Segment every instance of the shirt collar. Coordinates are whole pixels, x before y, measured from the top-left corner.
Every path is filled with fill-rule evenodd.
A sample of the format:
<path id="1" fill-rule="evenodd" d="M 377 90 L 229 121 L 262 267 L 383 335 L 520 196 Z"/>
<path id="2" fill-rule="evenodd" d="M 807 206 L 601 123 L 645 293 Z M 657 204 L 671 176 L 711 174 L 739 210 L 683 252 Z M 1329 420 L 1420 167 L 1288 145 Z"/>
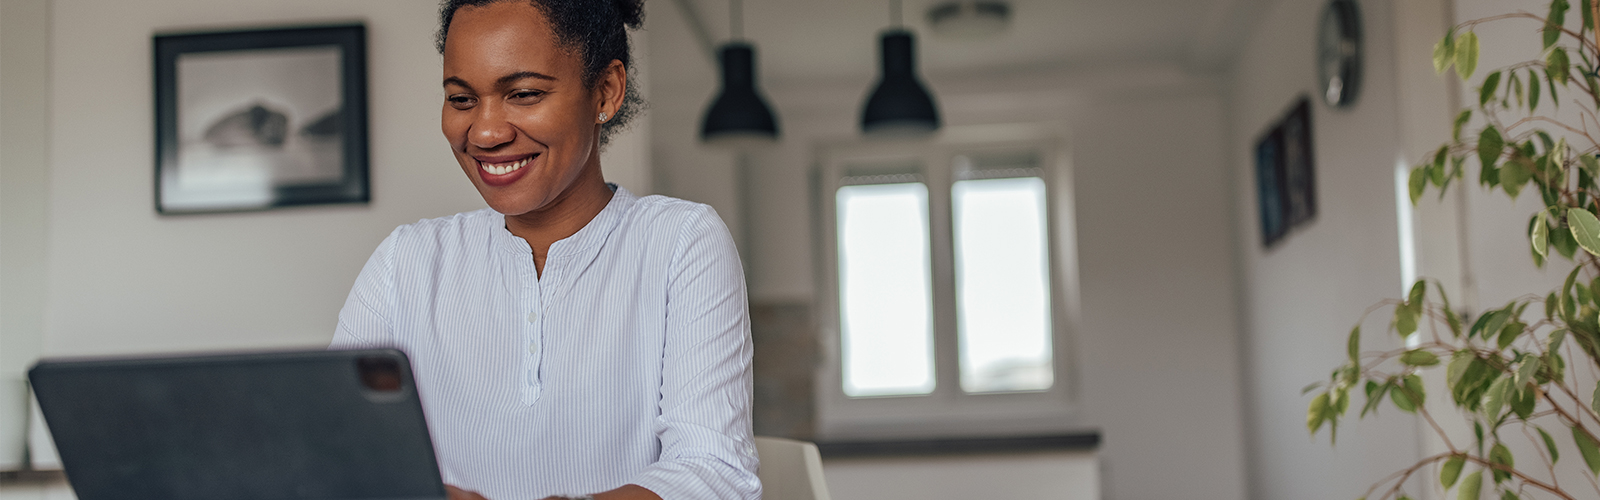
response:
<path id="1" fill-rule="evenodd" d="M 620 224 L 637 199 L 631 192 L 616 184 L 607 183 L 615 192 L 604 208 L 579 231 L 568 237 L 553 243 L 546 258 L 547 265 L 553 260 L 565 261 L 571 258 L 587 256 L 592 257 Z M 504 227 L 504 213 L 496 221 L 502 248 L 513 253 L 525 255 L 531 253 L 531 249 L 525 240 L 516 236 Z"/>

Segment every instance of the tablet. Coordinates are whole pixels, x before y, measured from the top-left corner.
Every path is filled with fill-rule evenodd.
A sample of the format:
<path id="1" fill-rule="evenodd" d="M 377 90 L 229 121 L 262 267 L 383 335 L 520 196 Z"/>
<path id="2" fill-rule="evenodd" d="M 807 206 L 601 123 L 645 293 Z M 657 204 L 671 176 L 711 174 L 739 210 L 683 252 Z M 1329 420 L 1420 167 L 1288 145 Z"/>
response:
<path id="1" fill-rule="evenodd" d="M 146 358 L 43 360 L 29 370 L 29 378 L 73 489 L 80 500 L 125 499 L 326 499 L 443 500 L 446 496 L 407 358 L 398 350 L 315 351 Z"/>

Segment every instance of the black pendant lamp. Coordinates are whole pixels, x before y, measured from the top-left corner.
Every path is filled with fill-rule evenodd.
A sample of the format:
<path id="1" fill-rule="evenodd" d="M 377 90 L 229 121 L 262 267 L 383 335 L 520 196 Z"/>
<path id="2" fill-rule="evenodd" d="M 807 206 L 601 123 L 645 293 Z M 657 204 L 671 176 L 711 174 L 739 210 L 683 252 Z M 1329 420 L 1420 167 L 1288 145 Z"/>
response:
<path id="1" fill-rule="evenodd" d="M 894 0 L 891 7 L 896 27 L 882 33 L 880 39 L 882 73 L 877 84 L 868 97 L 863 109 L 861 123 L 863 133 L 875 136 L 917 136 L 930 134 L 941 127 L 939 112 L 930 94 L 915 73 L 915 42 L 912 33 L 899 26 L 899 0 Z"/>
<path id="2" fill-rule="evenodd" d="M 706 143 L 739 147 L 775 142 L 779 134 L 776 120 L 769 106 L 757 90 L 755 84 L 755 63 L 753 46 L 741 41 L 739 0 L 732 0 L 730 4 L 733 40 L 721 47 L 719 55 L 722 72 L 722 89 L 702 119 L 701 140 Z"/>

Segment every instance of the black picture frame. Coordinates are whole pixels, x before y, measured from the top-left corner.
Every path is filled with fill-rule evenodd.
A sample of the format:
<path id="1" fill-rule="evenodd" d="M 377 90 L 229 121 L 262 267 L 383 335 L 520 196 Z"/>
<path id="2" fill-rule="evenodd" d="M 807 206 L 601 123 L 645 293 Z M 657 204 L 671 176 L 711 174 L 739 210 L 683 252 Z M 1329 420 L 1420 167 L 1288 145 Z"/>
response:
<path id="1" fill-rule="evenodd" d="M 370 202 L 365 25 L 360 24 L 153 35 L 155 146 L 155 208 L 159 214 L 177 214 L 252 211 L 304 205 L 359 203 Z"/>
<path id="2" fill-rule="evenodd" d="M 1275 123 L 1257 140 L 1255 148 L 1255 164 L 1258 204 L 1263 246 L 1270 248 L 1284 238 L 1292 229 L 1308 224 L 1317 214 L 1317 201 L 1311 126 L 1311 108 L 1309 98 L 1301 96 L 1282 119 Z"/>

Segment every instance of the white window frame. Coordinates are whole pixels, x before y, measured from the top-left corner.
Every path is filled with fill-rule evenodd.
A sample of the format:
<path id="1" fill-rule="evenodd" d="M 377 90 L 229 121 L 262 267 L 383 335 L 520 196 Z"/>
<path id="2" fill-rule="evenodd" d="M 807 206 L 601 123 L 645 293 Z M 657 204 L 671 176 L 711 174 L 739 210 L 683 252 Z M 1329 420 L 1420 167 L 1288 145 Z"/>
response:
<path id="1" fill-rule="evenodd" d="M 819 440 L 902 439 L 1035 434 L 1080 430 L 1083 426 L 1075 419 L 1077 386 L 1073 341 L 1078 322 L 1077 263 L 1070 163 L 1062 140 L 1047 127 L 1038 124 L 948 128 L 935 139 L 922 141 L 854 141 L 819 144 L 812 180 L 817 267 L 817 312 L 822 358 L 816 377 L 817 435 Z M 968 394 L 961 390 L 953 236 L 952 187 L 958 179 L 954 159 L 962 154 L 1013 153 L 1032 150 L 1038 154 L 1040 175 L 1046 186 L 1047 249 L 1050 265 L 1053 385 L 1046 391 Z M 846 178 L 873 172 L 847 172 L 847 165 L 908 163 L 922 164 L 919 180 L 927 184 L 933 305 L 934 391 L 928 395 L 853 397 L 845 395 L 842 382 L 836 195 Z M 885 180 L 906 179 L 903 174 Z"/>

